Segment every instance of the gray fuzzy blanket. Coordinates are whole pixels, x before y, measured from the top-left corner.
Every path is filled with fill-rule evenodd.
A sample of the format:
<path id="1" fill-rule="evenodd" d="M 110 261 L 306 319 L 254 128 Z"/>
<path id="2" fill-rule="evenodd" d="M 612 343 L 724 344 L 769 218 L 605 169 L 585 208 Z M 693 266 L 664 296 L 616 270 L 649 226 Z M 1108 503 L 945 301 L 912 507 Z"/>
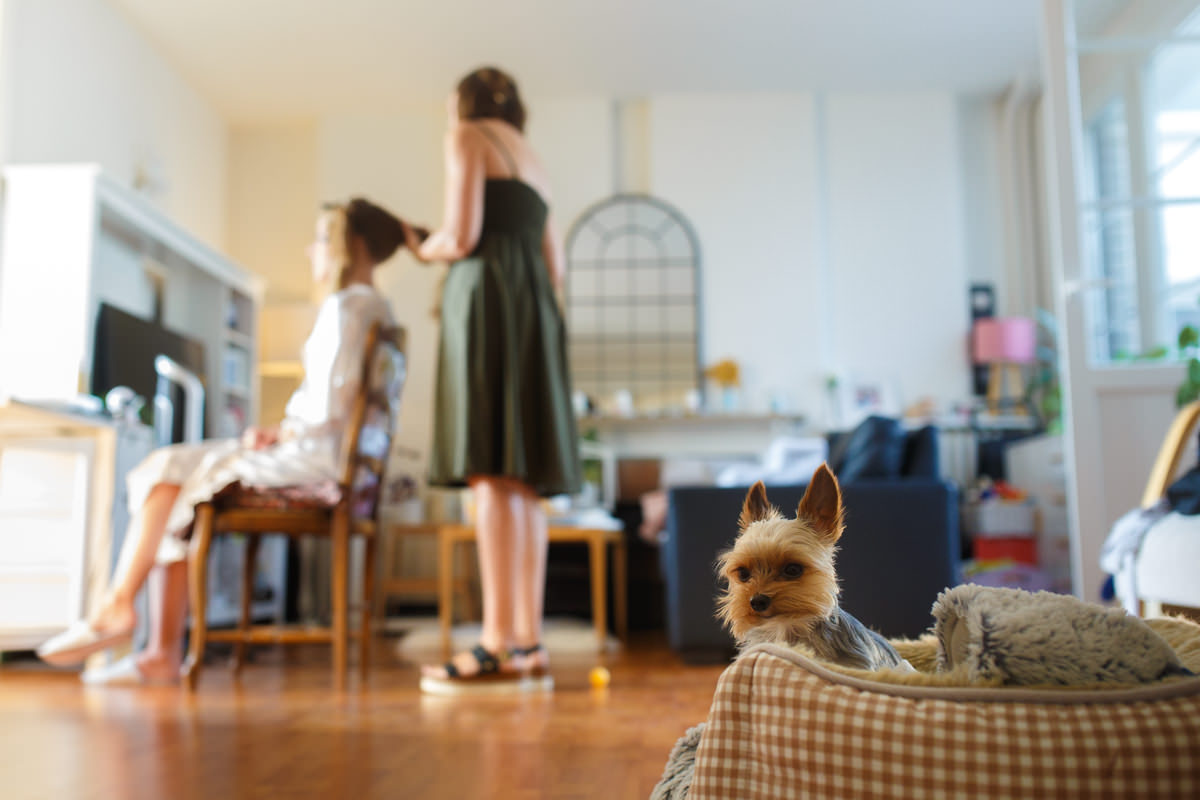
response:
<path id="1" fill-rule="evenodd" d="M 1122 609 L 1099 606 L 1065 595 L 967 584 L 941 592 L 933 607 L 939 673 L 964 669 L 970 681 L 999 682 L 1008 685 L 1055 685 L 1074 686 L 1107 683 L 1145 683 L 1174 674 L 1187 674 L 1174 650 L 1141 619 L 1129 615 Z"/>
<path id="2" fill-rule="evenodd" d="M 685 800 L 694 776 L 696 750 L 707 723 L 702 723 L 691 728 L 676 742 L 670 754 L 661 779 L 650 795 L 650 800 Z"/>

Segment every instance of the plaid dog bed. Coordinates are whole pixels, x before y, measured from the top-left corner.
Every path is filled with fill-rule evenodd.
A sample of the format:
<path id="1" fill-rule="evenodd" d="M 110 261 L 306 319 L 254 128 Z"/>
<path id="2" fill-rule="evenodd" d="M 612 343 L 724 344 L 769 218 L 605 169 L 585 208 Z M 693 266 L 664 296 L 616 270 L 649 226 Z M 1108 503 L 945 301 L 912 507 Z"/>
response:
<path id="1" fill-rule="evenodd" d="M 1200 797 L 1200 678 L 1178 678 L 1138 687 L 1073 689 L 977 688 L 875 681 L 826 665 L 790 648 L 762 644 L 747 650 L 722 674 L 698 749 L 688 800 L 803 797 L 840 798 L 964 798 L 1167 798 Z M 1194 641 L 1176 649 L 1182 658 Z"/>

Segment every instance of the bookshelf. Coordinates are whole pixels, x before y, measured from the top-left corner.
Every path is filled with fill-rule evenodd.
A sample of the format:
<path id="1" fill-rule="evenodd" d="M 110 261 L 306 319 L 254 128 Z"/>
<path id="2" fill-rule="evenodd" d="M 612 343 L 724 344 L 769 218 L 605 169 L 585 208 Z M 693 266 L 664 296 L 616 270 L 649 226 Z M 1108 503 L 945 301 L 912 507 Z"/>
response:
<path id="1" fill-rule="evenodd" d="M 231 437 L 258 420 L 258 314 L 265 282 L 182 228 L 140 194 L 113 181 L 94 164 L 63 165 L 14 165 L 4 168 L 4 213 L 0 260 L 0 394 L 30 400 L 66 400 L 90 390 L 96 317 L 102 302 L 144 319 L 157 320 L 167 329 L 204 345 L 207 437 Z"/>

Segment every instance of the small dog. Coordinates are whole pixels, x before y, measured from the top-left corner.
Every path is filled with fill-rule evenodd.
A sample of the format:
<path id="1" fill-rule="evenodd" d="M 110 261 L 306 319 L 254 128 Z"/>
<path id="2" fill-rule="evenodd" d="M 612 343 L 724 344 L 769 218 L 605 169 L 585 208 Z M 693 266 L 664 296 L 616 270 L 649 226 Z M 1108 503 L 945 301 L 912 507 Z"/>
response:
<path id="1" fill-rule="evenodd" d="M 842 665 L 873 670 L 891 667 L 905 668 L 908 664 L 880 634 L 875 633 L 837 605 L 839 591 L 834 566 L 835 545 L 844 530 L 843 509 L 839 483 L 824 462 L 815 472 L 798 508 L 795 520 L 785 518 L 768 502 L 764 485 L 760 480 L 748 491 L 739 521 L 740 532 L 732 548 L 721 555 L 717 567 L 727 586 L 718 601 L 718 615 L 742 647 L 757 643 L 806 644 L 818 657 Z"/>

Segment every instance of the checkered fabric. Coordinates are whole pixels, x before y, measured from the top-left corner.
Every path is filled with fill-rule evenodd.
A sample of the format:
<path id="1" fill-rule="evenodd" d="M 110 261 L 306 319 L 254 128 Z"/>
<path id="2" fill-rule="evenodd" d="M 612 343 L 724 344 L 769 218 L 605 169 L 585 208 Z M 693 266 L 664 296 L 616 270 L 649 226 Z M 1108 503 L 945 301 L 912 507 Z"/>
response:
<path id="1" fill-rule="evenodd" d="M 940 687 L 871 688 L 868 682 L 846 678 L 789 649 L 768 646 L 750 649 L 724 672 L 718 684 L 705 731 L 699 745 L 689 800 L 808 797 L 828 798 L 1200 798 L 1200 677 L 1155 686 L 1156 693 L 1140 689 L 1042 693 L 1054 702 L 981 700 L 1007 691 L 1025 699 L 1036 692 L 1015 689 L 965 690 Z"/>

